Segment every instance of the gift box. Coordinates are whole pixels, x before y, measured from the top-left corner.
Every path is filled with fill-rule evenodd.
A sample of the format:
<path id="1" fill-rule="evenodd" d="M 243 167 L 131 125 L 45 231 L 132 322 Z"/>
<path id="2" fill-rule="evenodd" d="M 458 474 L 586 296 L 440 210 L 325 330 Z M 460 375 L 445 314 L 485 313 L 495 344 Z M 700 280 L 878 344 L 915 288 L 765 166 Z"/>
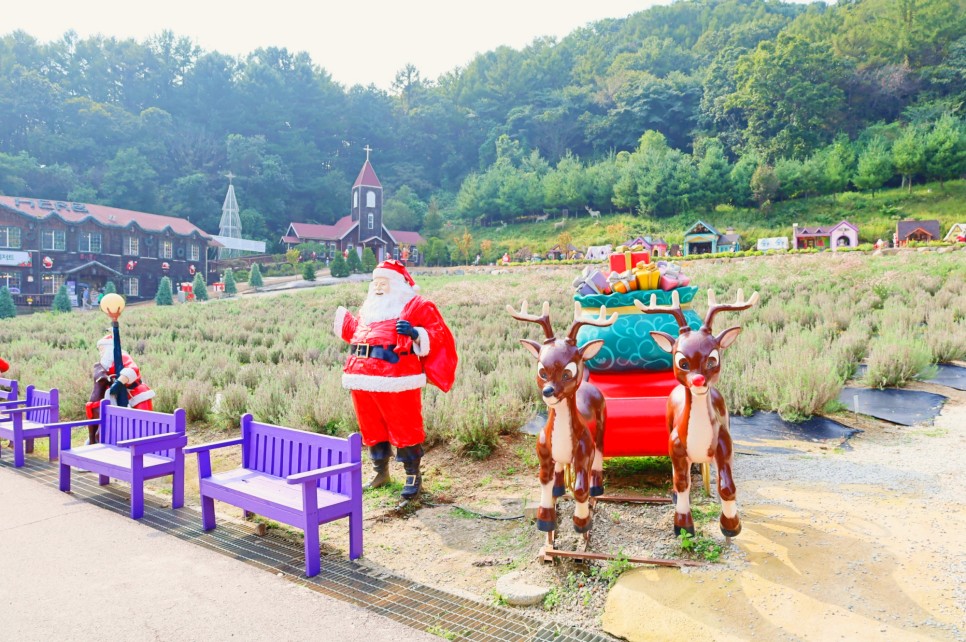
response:
<path id="1" fill-rule="evenodd" d="M 659 287 L 661 274 L 657 266 L 653 264 L 647 263 L 642 261 L 637 264 L 633 272 L 635 276 L 639 290 L 653 290 Z"/>
<path id="2" fill-rule="evenodd" d="M 596 269 L 586 266 L 581 275 L 575 278 L 573 285 L 576 290 L 576 294 L 583 295 L 599 294 L 610 295 L 612 291 L 608 278 Z"/>
<path id="3" fill-rule="evenodd" d="M 650 256 L 648 252 L 644 251 L 642 246 L 634 246 L 634 248 L 628 248 L 625 246 L 619 246 L 614 253 L 609 256 L 609 266 L 611 271 L 621 273 L 632 270 L 639 262 L 650 263 Z"/>
<path id="4" fill-rule="evenodd" d="M 623 273 L 612 272 L 608 278 L 608 280 L 613 292 L 624 294 L 638 289 L 637 280 L 632 271 L 628 271 Z"/>
<path id="5" fill-rule="evenodd" d="M 681 287 L 690 285 L 690 277 L 679 273 L 672 274 L 670 273 L 660 275 L 660 288 L 665 291 L 669 291 Z"/>

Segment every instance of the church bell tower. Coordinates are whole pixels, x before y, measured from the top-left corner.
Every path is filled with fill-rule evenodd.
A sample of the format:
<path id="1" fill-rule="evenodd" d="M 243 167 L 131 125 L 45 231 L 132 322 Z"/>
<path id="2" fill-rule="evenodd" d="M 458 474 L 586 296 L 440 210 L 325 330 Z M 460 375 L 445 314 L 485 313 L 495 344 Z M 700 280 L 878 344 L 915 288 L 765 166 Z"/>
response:
<path id="1" fill-rule="evenodd" d="M 373 237 L 382 238 L 383 225 L 382 221 L 383 189 L 369 161 L 369 154 L 371 149 L 368 145 L 364 148 L 366 152 L 366 160 L 352 188 L 352 207 L 351 212 L 352 220 L 359 222 L 357 239 L 359 244 Z"/>

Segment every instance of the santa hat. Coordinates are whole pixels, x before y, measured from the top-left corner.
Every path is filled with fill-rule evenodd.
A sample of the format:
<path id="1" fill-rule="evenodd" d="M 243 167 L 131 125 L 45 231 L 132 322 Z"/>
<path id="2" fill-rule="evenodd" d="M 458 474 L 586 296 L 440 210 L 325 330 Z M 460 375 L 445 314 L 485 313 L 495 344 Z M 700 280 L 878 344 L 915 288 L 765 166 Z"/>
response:
<path id="1" fill-rule="evenodd" d="M 96 345 L 99 350 L 106 348 L 113 347 L 113 333 L 109 333 L 97 341 Z"/>
<path id="2" fill-rule="evenodd" d="M 386 259 L 375 268 L 373 272 L 373 278 L 380 277 L 389 279 L 390 283 L 406 284 L 415 291 L 419 292 L 419 287 L 408 272 L 404 264 L 394 259 Z"/>

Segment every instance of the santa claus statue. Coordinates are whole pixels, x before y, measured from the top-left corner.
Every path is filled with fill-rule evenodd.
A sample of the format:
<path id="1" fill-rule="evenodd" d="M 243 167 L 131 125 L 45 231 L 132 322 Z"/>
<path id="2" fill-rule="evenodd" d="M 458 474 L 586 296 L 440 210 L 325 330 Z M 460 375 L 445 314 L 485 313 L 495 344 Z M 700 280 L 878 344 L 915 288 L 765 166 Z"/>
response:
<path id="1" fill-rule="evenodd" d="M 458 361 L 454 339 L 436 306 L 417 294 L 418 288 L 402 263 L 389 259 L 376 266 L 367 296 L 357 318 L 340 305 L 335 314 L 334 333 L 349 343 L 349 354 L 344 367 L 343 386 L 350 391 L 364 444 L 368 446 L 375 474 L 366 486 L 375 488 L 390 482 L 389 468 L 393 445 L 396 449 L 396 460 L 403 464 L 407 476 L 401 494 L 407 500 L 417 496 L 421 488 L 420 465 L 425 437 L 421 403 L 421 389 L 429 382 L 447 393 L 452 386 Z"/>
<path id="2" fill-rule="evenodd" d="M 126 351 L 121 351 L 121 370 L 119 375 L 116 374 L 114 358 L 114 335 L 109 333 L 97 342 L 100 358 L 93 368 L 93 389 L 89 401 L 86 405 L 87 418 L 91 419 L 99 417 L 99 407 L 101 399 L 109 399 L 112 404 L 117 404 L 119 395 L 122 388 L 126 390 L 126 406 L 142 410 L 153 410 L 153 400 L 155 393 L 141 380 L 140 369 Z M 97 427 L 89 427 L 91 443 L 97 443 Z"/>

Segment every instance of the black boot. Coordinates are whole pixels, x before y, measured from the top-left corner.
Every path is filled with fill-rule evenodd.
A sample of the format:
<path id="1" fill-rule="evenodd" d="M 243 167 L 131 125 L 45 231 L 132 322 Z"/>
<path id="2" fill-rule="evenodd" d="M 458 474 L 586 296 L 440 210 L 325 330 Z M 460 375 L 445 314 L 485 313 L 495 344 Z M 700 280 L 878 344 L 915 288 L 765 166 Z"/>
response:
<path id="1" fill-rule="evenodd" d="M 390 481 L 389 468 L 390 459 L 392 455 L 392 450 L 390 442 L 381 442 L 369 448 L 370 456 L 375 474 L 371 480 L 366 484 L 365 488 L 377 488 L 386 484 Z"/>
<path id="2" fill-rule="evenodd" d="M 409 500 L 417 496 L 421 489 L 421 481 L 420 464 L 423 451 L 421 444 L 397 449 L 397 460 L 403 463 L 406 474 L 406 478 L 404 486 L 401 492 L 401 496 L 405 499 Z"/>

